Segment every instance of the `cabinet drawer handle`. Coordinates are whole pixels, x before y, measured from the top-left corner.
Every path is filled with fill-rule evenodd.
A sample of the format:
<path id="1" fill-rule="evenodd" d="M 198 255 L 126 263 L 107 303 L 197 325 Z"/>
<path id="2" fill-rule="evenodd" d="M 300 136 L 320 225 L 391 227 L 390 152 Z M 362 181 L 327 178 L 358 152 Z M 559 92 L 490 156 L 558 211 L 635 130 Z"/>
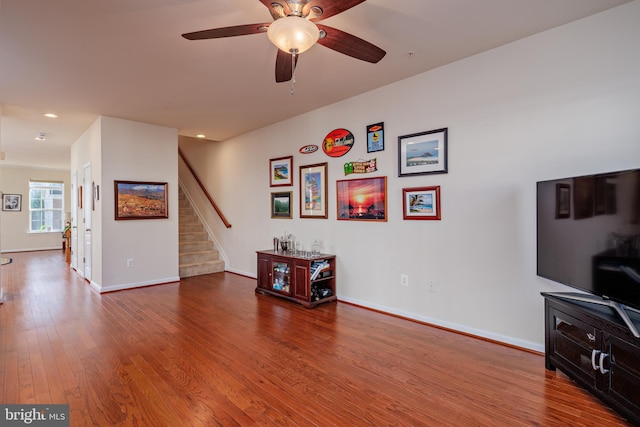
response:
<path id="1" fill-rule="evenodd" d="M 605 374 L 609 372 L 609 370 L 604 368 L 604 359 L 610 355 L 608 354 L 603 352 L 600 354 L 599 361 L 599 369 L 602 374 Z"/>
<path id="2" fill-rule="evenodd" d="M 592 352 L 591 362 L 593 370 L 596 371 L 600 368 L 599 367 L 596 361 L 596 358 L 601 352 L 597 350 L 593 349 Z"/>

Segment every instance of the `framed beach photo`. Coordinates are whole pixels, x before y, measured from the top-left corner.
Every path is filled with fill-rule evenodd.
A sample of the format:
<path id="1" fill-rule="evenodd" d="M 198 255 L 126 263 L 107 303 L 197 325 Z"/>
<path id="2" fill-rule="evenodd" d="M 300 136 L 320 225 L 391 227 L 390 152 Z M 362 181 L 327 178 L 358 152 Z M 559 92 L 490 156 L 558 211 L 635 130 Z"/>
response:
<path id="1" fill-rule="evenodd" d="M 340 180 L 336 182 L 337 196 L 337 220 L 386 221 L 387 221 L 387 191 L 386 176 L 384 177 L 368 178 L 345 180 Z"/>
<path id="2" fill-rule="evenodd" d="M 270 175 L 270 187 L 285 186 L 289 186 L 293 185 L 293 175 L 292 171 L 293 163 L 293 155 L 285 157 L 270 159 L 269 175 Z"/>
<path id="3" fill-rule="evenodd" d="M 168 183 L 156 182 L 128 181 L 114 181 L 115 207 L 115 220 L 161 219 L 168 218 Z"/>
<path id="4" fill-rule="evenodd" d="M 327 203 L 327 171 L 328 163 L 324 163 L 300 166 L 300 218 L 328 218 Z"/>
<path id="5" fill-rule="evenodd" d="M 431 186 L 427 187 L 419 187 L 403 189 L 403 219 L 408 220 L 441 220 L 440 190 L 440 186 Z"/>
<path id="6" fill-rule="evenodd" d="M 448 163 L 447 140 L 448 128 L 439 129 L 406 135 L 398 137 L 398 176 L 401 177 L 413 175 L 448 173 Z"/>
<path id="7" fill-rule="evenodd" d="M 2 194 L 2 211 L 12 211 L 17 212 L 21 211 L 21 194 Z"/>
<path id="8" fill-rule="evenodd" d="M 277 192 L 271 193 L 271 218 L 278 218 L 291 219 L 292 217 L 291 204 L 292 192 L 290 191 L 288 192 Z"/>

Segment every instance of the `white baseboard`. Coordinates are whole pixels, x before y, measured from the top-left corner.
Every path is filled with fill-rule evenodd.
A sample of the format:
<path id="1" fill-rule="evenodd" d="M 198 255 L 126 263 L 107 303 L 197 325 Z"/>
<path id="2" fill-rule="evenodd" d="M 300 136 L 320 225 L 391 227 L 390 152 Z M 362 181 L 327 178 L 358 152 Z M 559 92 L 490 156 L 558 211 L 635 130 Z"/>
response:
<path id="1" fill-rule="evenodd" d="M 44 247 L 32 248 L 10 249 L 4 249 L 0 252 L 5 253 L 12 253 L 27 252 L 42 251 L 57 250 L 62 251 L 62 246 L 58 246 L 56 247 Z"/>
<path id="2" fill-rule="evenodd" d="M 544 353 L 545 349 L 543 343 L 537 343 L 521 340 L 487 331 L 477 329 L 466 326 L 440 320 L 404 311 L 359 300 L 338 295 L 338 301 L 341 301 L 368 308 L 424 323 L 444 328 L 482 338 L 537 352 Z"/>
<path id="3" fill-rule="evenodd" d="M 174 277 L 171 277 L 142 282 L 118 284 L 116 285 L 102 286 L 92 281 L 90 284 L 93 289 L 100 293 L 103 293 L 136 288 L 150 286 L 166 284 L 177 282 L 181 281 L 178 275 Z"/>

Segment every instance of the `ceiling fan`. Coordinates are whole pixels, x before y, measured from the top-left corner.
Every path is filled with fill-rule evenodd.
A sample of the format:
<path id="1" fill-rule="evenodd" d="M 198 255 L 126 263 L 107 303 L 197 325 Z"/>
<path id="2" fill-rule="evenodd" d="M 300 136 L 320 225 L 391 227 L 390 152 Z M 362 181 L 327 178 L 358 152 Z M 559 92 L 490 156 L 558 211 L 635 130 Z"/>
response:
<path id="1" fill-rule="evenodd" d="M 292 79 L 298 59 L 298 55 L 317 43 L 336 51 L 354 58 L 372 63 L 377 63 L 385 56 L 386 52 L 378 47 L 366 41 L 348 33 L 328 26 L 314 23 L 343 12 L 365 1 L 361 0 L 258 0 L 268 8 L 274 21 L 265 23 L 241 25 L 205 30 L 181 34 L 185 39 L 192 40 L 213 39 L 262 33 L 266 32 L 271 42 L 278 47 L 275 71 L 276 82 L 285 82 Z"/>

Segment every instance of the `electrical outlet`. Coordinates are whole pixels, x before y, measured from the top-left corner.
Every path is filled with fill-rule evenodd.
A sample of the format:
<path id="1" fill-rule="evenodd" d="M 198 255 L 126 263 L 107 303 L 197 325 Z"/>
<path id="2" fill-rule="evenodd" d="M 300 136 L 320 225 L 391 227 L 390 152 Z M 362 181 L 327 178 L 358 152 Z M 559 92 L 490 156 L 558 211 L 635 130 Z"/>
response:
<path id="1" fill-rule="evenodd" d="M 401 286 L 403 286 L 408 287 L 409 283 L 409 280 L 408 275 L 404 274 L 401 274 L 401 277 L 400 282 Z"/>
<path id="2" fill-rule="evenodd" d="M 133 267 L 134 265 L 134 260 L 132 258 L 128 258 L 126 262 L 127 267 Z"/>

